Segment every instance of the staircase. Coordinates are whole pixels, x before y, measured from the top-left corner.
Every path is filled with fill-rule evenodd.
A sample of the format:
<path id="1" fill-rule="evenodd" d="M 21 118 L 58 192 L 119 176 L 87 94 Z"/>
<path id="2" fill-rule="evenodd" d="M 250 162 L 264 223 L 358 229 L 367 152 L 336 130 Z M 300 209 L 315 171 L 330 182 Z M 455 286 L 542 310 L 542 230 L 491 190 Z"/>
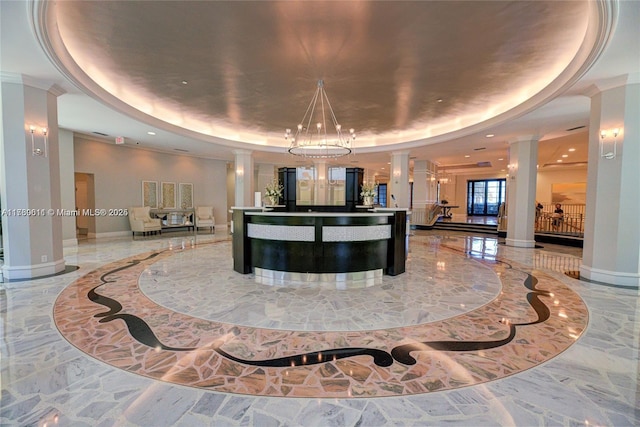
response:
<path id="1" fill-rule="evenodd" d="M 440 230 L 455 231 L 478 233 L 485 234 L 498 235 L 497 225 L 486 224 L 464 223 L 453 222 L 449 220 L 444 220 L 440 219 L 433 225 L 432 229 Z"/>

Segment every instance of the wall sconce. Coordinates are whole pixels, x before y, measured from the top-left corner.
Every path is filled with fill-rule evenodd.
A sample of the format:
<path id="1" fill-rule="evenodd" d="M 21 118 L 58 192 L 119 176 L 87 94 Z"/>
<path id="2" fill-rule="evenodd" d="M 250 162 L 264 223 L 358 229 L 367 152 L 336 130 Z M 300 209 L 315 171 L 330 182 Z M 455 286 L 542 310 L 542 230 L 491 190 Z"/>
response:
<path id="1" fill-rule="evenodd" d="M 394 180 L 396 185 L 397 184 L 399 183 L 400 176 L 401 178 L 402 173 L 400 169 L 394 169 L 393 174 Z"/>
<path id="2" fill-rule="evenodd" d="M 43 148 L 37 147 L 36 144 L 35 137 L 34 133 L 36 132 L 36 126 L 30 124 L 29 129 L 31 133 L 32 151 L 32 156 L 39 156 L 48 157 L 48 141 L 47 137 L 48 131 L 46 127 L 41 129 L 43 136 Z"/>
<path id="3" fill-rule="evenodd" d="M 613 143 L 612 150 L 607 150 L 605 146 L 607 144 L 606 139 L 610 131 L 606 130 L 601 130 L 600 135 L 601 140 L 600 141 L 600 155 L 601 157 L 609 160 L 614 159 L 617 155 L 617 137 L 620 133 L 620 128 L 614 128 L 611 132 L 613 136 Z"/>

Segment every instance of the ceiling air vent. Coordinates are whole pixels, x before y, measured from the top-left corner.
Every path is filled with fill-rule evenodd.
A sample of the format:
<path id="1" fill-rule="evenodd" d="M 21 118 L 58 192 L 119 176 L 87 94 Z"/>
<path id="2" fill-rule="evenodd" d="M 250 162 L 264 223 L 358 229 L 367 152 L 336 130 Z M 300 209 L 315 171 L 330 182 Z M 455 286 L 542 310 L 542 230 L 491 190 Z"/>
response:
<path id="1" fill-rule="evenodd" d="M 575 130 L 582 129 L 586 127 L 585 125 L 581 125 L 581 126 L 574 127 L 569 129 L 566 129 L 567 132 L 573 131 Z"/>
<path id="2" fill-rule="evenodd" d="M 444 170 L 451 171 L 467 169 L 472 169 L 483 168 L 492 166 L 491 162 L 487 161 L 485 162 L 481 162 L 464 164 L 446 165 L 440 165 L 439 167 Z"/>
<path id="3" fill-rule="evenodd" d="M 187 153 L 185 152 L 189 152 L 189 150 L 181 149 L 176 148 L 177 149 L 173 149 L 176 151 L 183 152 Z"/>
<path id="4" fill-rule="evenodd" d="M 481 151 L 486 149 L 486 147 L 481 147 L 477 148 L 474 148 L 474 151 Z"/>
<path id="5" fill-rule="evenodd" d="M 95 131 L 94 131 L 91 133 L 98 135 L 106 137 L 110 135 L 101 132 Z"/>

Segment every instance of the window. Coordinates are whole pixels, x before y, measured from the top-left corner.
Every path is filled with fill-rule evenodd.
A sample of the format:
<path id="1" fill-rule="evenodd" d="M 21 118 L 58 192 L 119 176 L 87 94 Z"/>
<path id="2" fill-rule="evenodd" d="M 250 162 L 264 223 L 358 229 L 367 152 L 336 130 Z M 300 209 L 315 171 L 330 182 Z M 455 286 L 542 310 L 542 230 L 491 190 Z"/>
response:
<path id="1" fill-rule="evenodd" d="M 497 216 L 500 205 L 505 201 L 506 179 L 496 179 L 494 180 L 482 180 L 468 181 L 467 196 L 467 215 L 486 215 Z"/>

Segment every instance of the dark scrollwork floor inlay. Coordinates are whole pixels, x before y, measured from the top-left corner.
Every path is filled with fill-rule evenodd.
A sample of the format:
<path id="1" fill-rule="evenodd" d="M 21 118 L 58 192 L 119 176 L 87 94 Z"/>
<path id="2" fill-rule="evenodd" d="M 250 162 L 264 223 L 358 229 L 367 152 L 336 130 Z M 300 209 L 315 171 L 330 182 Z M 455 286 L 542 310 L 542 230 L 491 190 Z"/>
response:
<path id="1" fill-rule="evenodd" d="M 167 250 L 137 256 L 107 265 L 84 276 L 62 292 L 54 308 L 54 316 L 60 332 L 79 349 L 111 365 L 150 377 L 184 385 L 228 392 L 273 396 L 364 397 L 416 394 L 481 383 L 531 368 L 564 350 L 574 342 L 587 325 L 587 310 L 579 297 L 562 283 L 541 272 L 526 272 L 498 260 L 478 260 L 494 269 L 503 282 L 503 293 L 493 301 L 471 312 L 441 321 L 411 326 L 370 331 L 333 332 L 284 331 L 234 325 L 194 318 L 159 306 L 144 296 L 138 289 L 137 280 L 146 267 L 180 251 Z"/>

